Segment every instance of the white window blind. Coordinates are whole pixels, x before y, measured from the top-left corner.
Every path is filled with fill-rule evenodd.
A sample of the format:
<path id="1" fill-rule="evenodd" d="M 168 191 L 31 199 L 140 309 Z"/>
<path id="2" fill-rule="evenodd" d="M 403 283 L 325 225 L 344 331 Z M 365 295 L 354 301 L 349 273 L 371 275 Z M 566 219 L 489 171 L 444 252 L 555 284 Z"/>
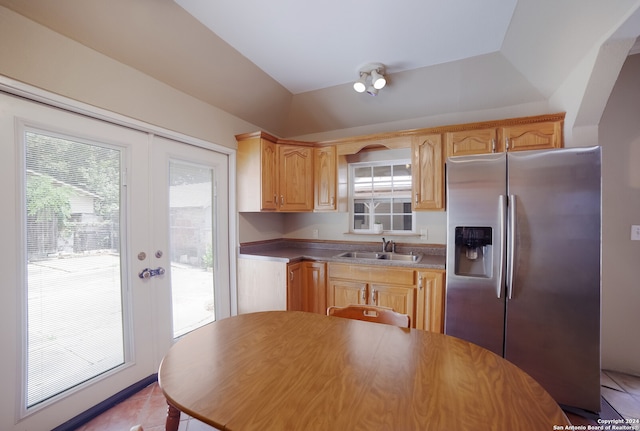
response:
<path id="1" fill-rule="evenodd" d="M 26 405 L 31 407 L 124 363 L 124 348 L 121 262 L 120 257 L 121 225 L 121 150 L 107 145 L 31 129 L 24 134 L 25 174 L 25 198 L 27 281 Z"/>

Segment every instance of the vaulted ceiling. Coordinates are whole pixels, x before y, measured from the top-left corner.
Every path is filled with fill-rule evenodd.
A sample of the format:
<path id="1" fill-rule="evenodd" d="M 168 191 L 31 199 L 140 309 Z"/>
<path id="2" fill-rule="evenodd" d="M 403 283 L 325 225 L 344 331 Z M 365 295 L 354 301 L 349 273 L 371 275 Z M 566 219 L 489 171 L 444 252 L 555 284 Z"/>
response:
<path id="1" fill-rule="evenodd" d="M 638 0 L 565 0 L 561 1 L 519 0 L 458 0 L 445 2 L 436 0 L 404 0 L 398 3 L 379 0 L 326 0 L 319 2 L 244 0 L 0 0 L 0 4 L 87 46 L 283 138 L 463 112 L 478 112 L 513 106 L 544 106 L 586 54 L 600 44 L 640 6 Z M 351 89 L 361 66 L 372 61 L 386 64 L 388 85 L 374 97 Z"/>

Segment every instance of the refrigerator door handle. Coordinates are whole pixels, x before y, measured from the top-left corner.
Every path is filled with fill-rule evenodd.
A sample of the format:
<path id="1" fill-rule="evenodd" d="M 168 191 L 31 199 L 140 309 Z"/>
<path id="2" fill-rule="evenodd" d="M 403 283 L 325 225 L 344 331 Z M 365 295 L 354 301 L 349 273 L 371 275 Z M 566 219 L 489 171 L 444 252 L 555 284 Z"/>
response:
<path id="1" fill-rule="evenodd" d="M 507 288 L 508 300 L 512 299 L 515 261 L 516 233 L 516 195 L 510 195 L 508 204 L 509 208 L 509 260 L 508 265 Z"/>
<path id="2" fill-rule="evenodd" d="M 497 284 L 496 288 L 497 292 L 497 298 L 499 299 L 502 297 L 504 282 L 505 247 L 505 240 L 504 236 L 506 232 L 506 195 L 500 195 L 498 204 L 499 218 L 500 243 L 499 244 L 499 268 L 497 276 Z"/>

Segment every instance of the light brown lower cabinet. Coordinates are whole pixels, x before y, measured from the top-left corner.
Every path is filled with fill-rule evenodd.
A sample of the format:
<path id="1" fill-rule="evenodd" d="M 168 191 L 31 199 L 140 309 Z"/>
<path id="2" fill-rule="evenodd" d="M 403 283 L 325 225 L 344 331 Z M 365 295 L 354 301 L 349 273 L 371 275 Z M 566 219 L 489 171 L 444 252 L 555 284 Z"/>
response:
<path id="1" fill-rule="evenodd" d="M 328 306 L 345 306 L 351 304 L 373 304 L 392 308 L 411 317 L 412 327 L 437 332 L 443 332 L 444 320 L 444 304 L 445 270 L 418 269 L 372 265 L 364 265 L 314 261 L 305 261 L 288 264 L 282 262 L 256 259 L 240 259 L 238 261 L 238 313 L 245 313 L 272 310 L 290 310 L 303 311 L 325 314 Z"/>
<path id="2" fill-rule="evenodd" d="M 312 312 L 322 314 L 326 314 L 326 263 L 317 261 L 305 261 L 287 265 L 287 310 Z"/>
<path id="3" fill-rule="evenodd" d="M 444 333 L 445 274 L 445 270 L 421 270 L 417 272 L 417 282 L 418 296 L 416 328 L 440 333 Z"/>
<path id="4" fill-rule="evenodd" d="M 390 307 L 396 311 L 410 316 L 412 327 L 442 333 L 443 325 L 444 270 L 416 270 L 408 268 L 366 265 L 356 265 L 328 262 L 327 306 L 345 306 L 351 304 L 366 304 Z"/>

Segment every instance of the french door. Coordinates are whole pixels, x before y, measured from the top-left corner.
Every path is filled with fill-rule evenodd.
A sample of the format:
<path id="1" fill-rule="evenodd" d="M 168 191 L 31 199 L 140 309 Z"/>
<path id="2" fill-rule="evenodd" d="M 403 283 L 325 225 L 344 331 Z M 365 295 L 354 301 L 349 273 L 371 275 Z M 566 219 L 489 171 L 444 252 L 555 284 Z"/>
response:
<path id="1" fill-rule="evenodd" d="M 0 320 L 4 352 L 0 357 L 0 430 L 50 430 L 128 386 L 155 373 L 163 356 L 176 338 L 199 326 L 230 315 L 230 299 L 228 155 L 0 93 L 0 174 L 3 209 L 0 215 L 0 268 L 3 274 Z"/>
<path id="2" fill-rule="evenodd" d="M 229 231 L 228 157 L 222 154 L 183 144 L 161 137 L 154 137 L 153 141 L 151 201 L 152 249 L 150 270 L 165 274 L 156 279 L 148 278 L 156 291 L 157 309 L 160 313 L 157 332 L 161 337 L 157 344 L 162 352 L 166 352 L 175 339 L 203 325 L 231 315 Z"/>

